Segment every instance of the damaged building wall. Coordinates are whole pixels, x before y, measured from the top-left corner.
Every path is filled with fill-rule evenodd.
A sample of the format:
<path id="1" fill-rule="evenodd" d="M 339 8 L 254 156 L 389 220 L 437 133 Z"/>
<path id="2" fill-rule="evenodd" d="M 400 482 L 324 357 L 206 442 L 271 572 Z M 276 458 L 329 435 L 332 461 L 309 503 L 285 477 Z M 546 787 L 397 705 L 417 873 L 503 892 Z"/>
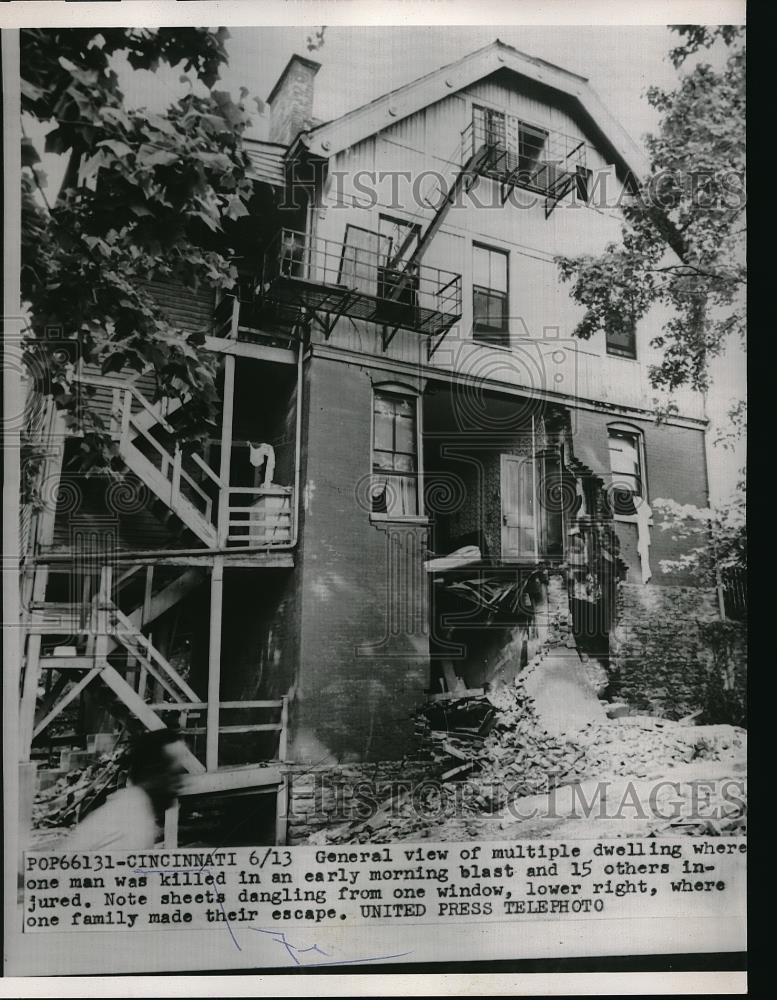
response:
<path id="1" fill-rule="evenodd" d="M 705 507 L 708 499 L 704 433 L 703 427 L 687 427 L 664 423 L 658 425 L 653 421 L 635 416 L 576 409 L 571 411 L 572 447 L 576 458 L 609 486 L 612 480 L 608 452 L 608 425 L 631 426 L 642 436 L 645 467 L 644 474 L 649 504 L 657 498 L 671 499 L 679 503 Z M 695 583 L 689 575 L 663 573 L 660 560 L 677 559 L 681 552 L 694 546 L 694 542 L 677 543 L 670 532 L 661 530 L 658 515 L 654 513 L 653 526 L 650 530 L 650 567 L 653 575 L 649 585 L 689 586 Z M 627 567 L 627 583 L 635 583 L 641 580 L 641 567 L 637 547 L 637 525 L 616 518 L 615 525 L 620 544 L 620 555 Z"/>
<path id="2" fill-rule="evenodd" d="M 427 544 L 426 524 L 379 520 L 371 516 L 368 495 L 371 455 L 372 382 L 368 370 L 314 356 L 307 366 L 303 442 L 301 535 L 296 574 L 300 604 L 300 663 L 291 715 L 291 758 L 295 761 L 363 761 L 401 759 L 413 742 L 413 708 L 423 699 L 429 668 L 426 581 L 423 565 Z"/>
<path id="3" fill-rule="evenodd" d="M 715 591 L 697 587 L 659 586 L 624 583 L 618 589 L 618 623 L 612 635 L 614 658 L 617 666 L 619 697 L 634 708 L 645 711 L 665 713 L 669 718 L 680 718 L 703 707 L 714 664 L 714 637 L 709 626 L 720 624 Z M 744 643 L 739 643 L 735 664 L 736 686 L 744 692 Z"/>
<path id="4" fill-rule="evenodd" d="M 680 542 L 660 528 L 660 516 L 656 511 L 649 532 L 649 582 L 643 583 L 637 524 L 615 518 L 614 525 L 619 540 L 619 556 L 626 569 L 617 589 L 616 619 L 610 634 L 611 668 L 614 672 L 612 694 L 638 710 L 663 713 L 677 718 L 703 707 L 710 682 L 713 653 L 706 629 L 720 618 L 715 591 L 700 586 L 692 575 L 662 571 L 661 560 L 674 559 L 700 542 L 696 539 Z M 642 435 L 645 479 L 648 503 L 662 497 L 703 508 L 707 503 L 707 488 L 704 429 L 661 424 L 629 416 L 627 423 Z M 576 458 L 610 484 L 607 426 L 615 422 L 615 415 L 578 410 L 573 412 L 572 441 Z M 736 671 L 739 685 L 744 683 L 744 655 Z"/>

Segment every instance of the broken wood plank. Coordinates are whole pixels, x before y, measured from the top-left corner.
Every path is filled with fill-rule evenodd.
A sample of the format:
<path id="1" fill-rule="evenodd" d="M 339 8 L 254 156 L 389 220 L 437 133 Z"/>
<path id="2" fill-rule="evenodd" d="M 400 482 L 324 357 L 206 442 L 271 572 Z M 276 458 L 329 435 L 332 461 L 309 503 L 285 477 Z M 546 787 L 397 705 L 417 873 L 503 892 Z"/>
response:
<path id="1" fill-rule="evenodd" d="M 447 781 L 453 778 L 467 773 L 474 769 L 476 765 L 476 761 L 469 761 L 468 763 L 462 764 L 442 773 L 440 777 L 442 781 Z"/>
<path id="2" fill-rule="evenodd" d="M 485 696 L 485 688 L 476 688 L 474 689 L 465 689 L 454 692 L 445 692 L 438 694 L 432 694 L 427 696 L 427 700 L 433 702 L 462 700 L 470 697 L 475 698 L 481 698 Z"/>

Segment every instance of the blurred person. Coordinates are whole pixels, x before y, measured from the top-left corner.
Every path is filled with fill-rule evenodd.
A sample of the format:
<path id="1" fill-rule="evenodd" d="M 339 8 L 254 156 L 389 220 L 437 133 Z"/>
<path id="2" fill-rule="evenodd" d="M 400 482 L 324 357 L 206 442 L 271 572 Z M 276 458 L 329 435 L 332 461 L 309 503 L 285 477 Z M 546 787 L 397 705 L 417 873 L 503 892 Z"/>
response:
<path id="1" fill-rule="evenodd" d="M 92 812 L 59 844 L 57 849 L 72 851 L 134 850 L 152 847 L 161 837 L 161 827 L 165 810 L 174 804 L 180 792 L 187 769 L 185 765 L 185 745 L 179 733 L 169 728 L 143 733 L 132 742 L 130 749 L 128 783 L 124 788 L 112 794 L 102 806 Z"/>

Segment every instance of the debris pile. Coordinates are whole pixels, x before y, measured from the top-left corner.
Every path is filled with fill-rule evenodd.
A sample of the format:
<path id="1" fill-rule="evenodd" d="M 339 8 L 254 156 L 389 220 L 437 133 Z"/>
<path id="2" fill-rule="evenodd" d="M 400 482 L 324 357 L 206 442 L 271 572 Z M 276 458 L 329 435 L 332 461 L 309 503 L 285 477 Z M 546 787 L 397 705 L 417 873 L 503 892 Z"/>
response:
<path id="1" fill-rule="evenodd" d="M 96 761 L 81 769 L 74 769 L 59 778 L 53 785 L 38 792 L 33 803 L 32 825 L 34 829 L 65 828 L 77 823 L 90 809 L 104 801 L 105 797 L 122 785 L 126 772 L 124 764 L 124 749 L 118 749 L 110 754 L 104 754 Z"/>
<path id="2" fill-rule="evenodd" d="M 700 726 L 648 716 L 630 716 L 593 723 L 566 737 L 548 734 L 523 683 L 521 675 L 515 685 L 477 696 L 427 703 L 419 712 L 418 724 L 424 734 L 417 758 L 428 762 L 429 788 L 388 798 L 369 819 L 345 823 L 315 832 L 310 843 L 379 842 L 418 838 L 450 817 L 466 819 L 497 817 L 509 801 L 591 779 L 658 779 L 697 761 L 720 762 L 720 772 L 734 774 L 746 754 L 746 731 L 732 726 Z M 722 821 L 692 819 L 687 809 L 679 818 L 654 824 L 655 833 L 744 833 L 745 811 L 720 801 Z"/>

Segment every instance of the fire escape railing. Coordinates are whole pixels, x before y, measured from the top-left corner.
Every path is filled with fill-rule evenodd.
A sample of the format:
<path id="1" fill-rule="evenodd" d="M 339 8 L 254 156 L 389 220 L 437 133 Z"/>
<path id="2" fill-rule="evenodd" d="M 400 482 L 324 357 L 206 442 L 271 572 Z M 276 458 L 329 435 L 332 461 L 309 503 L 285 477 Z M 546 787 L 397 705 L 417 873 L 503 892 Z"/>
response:
<path id="1" fill-rule="evenodd" d="M 399 328 L 435 337 L 442 335 L 462 316 L 461 277 L 458 273 L 418 263 L 392 263 L 389 250 L 382 248 L 379 234 L 350 225 L 342 242 L 286 229 L 281 230 L 266 253 L 260 288 L 265 299 L 281 305 L 300 304 L 317 315 L 325 316 L 322 325 L 327 339 L 340 316 L 346 316 L 380 324 L 393 330 L 384 341 L 385 347 Z"/>
<path id="2" fill-rule="evenodd" d="M 487 149 L 490 153 L 479 172 L 500 182 L 502 189 L 502 202 L 506 201 L 508 191 L 515 187 L 520 187 L 546 197 L 546 217 L 550 214 L 557 202 L 573 189 L 584 200 L 587 196 L 590 172 L 587 163 L 587 143 L 582 139 L 559 131 L 531 125 L 516 117 L 494 113 L 491 117 L 474 118 L 461 133 L 461 163 L 466 164 L 481 149 Z"/>

